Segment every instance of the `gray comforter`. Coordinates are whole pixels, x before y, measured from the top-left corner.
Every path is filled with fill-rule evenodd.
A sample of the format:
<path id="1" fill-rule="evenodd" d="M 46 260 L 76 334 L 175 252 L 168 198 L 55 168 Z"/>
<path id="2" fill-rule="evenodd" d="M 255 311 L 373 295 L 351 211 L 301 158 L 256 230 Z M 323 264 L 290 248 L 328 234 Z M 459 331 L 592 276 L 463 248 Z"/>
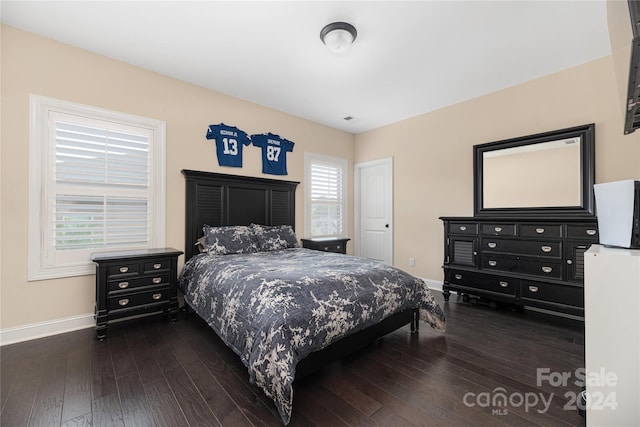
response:
<path id="1" fill-rule="evenodd" d="M 347 335 L 377 323 L 391 315 L 409 308 L 420 308 L 420 319 L 440 331 L 445 330 L 445 316 L 424 282 L 400 270 L 378 262 L 350 256 L 296 248 L 268 252 L 228 255 L 199 254 L 186 262 L 179 284 L 187 302 L 241 358 L 248 369 L 251 381 L 263 389 L 266 395 L 273 399 L 284 423 L 288 423 L 291 416 L 296 363 L 312 352 L 319 350 Z"/>

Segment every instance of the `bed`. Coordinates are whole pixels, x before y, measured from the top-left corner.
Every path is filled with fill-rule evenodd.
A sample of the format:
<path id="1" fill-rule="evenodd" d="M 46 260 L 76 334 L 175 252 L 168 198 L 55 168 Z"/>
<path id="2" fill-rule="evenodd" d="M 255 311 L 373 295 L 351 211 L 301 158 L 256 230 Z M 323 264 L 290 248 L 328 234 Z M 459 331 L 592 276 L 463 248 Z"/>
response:
<path id="1" fill-rule="evenodd" d="M 186 304 L 203 319 L 240 358 L 248 369 L 250 381 L 258 385 L 275 404 L 284 424 L 289 422 L 293 407 L 293 381 L 330 361 L 339 358 L 404 325 L 411 324 L 411 330 L 417 332 L 420 319 L 442 332 L 445 327 L 444 315 L 424 282 L 402 271 L 375 261 L 345 255 L 299 248 L 294 232 L 296 182 L 182 170 L 186 180 L 185 266 L 179 282 Z M 200 253 L 194 244 L 199 239 L 206 240 L 208 252 Z"/>

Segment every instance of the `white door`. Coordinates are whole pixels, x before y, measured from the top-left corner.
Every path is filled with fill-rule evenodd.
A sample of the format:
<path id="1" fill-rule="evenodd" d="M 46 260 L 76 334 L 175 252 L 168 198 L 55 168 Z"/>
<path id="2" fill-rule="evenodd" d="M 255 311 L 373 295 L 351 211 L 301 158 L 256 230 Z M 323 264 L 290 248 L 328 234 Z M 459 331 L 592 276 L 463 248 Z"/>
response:
<path id="1" fill-rule="evenodd" d="M 393 227 L 392 223 L 393 201 L 392 193 L 393 189 L 393 166 L 392 157 L 380 160 L 355 164 L 355 216 L 356 240 L 354 250 L 355 255 L 381 261 L 392 266 L 393 260 Z"/>

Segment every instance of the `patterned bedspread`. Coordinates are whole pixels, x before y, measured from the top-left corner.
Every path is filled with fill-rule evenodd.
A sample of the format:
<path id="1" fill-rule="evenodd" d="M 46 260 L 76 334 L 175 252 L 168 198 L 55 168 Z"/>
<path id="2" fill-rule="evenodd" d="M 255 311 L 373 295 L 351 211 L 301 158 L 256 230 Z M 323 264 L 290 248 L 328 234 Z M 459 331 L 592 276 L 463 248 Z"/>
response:
<path id="1" fill-rule="evenodd" d="M 344 255 L 296 248 L 268 252 L 228 255 L 199 254 L 186 262 L 179 284 L 187 302 L 241 358 L 248 369 L 251 381 L 263 389 L 266 395 L 273 399 L 284 423 L 288 424 L 291 414 L 296 364 L 307 355 L 323 348 L 345 336 L 377 323 L 389 316 L 408 308 L 420 308 L 420 318 L 439 331 L 445 331 L 445 316 L 424 282 L 400 270 L 375 261 Z"/>

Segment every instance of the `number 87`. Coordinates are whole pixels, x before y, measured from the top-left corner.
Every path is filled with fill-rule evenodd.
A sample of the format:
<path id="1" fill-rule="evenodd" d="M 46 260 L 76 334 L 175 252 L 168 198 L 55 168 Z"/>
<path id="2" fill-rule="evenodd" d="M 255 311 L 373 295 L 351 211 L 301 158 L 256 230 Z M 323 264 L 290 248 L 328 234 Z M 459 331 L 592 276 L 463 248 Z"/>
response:
<path id="1" fill-rule="evenodd" d="M 281 149 L 280 147 L 272 146 L 267 146 L 267 151 L 266 156 L 269 161 L 278 161 L 279 156 Z"/>

